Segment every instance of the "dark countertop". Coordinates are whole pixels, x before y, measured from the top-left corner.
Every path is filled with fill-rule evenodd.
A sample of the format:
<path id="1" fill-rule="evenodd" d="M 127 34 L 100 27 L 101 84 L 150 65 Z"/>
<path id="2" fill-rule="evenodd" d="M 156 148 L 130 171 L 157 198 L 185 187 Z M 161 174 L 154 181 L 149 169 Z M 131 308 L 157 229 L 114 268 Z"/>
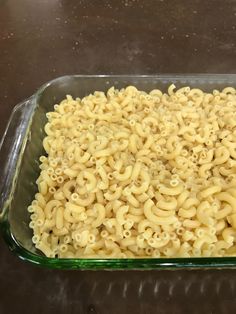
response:
<path id="1" fill-rule="evenodd" d="M 23 99 L 33 94 L 40 85 L 58 76 L 69 74 L 124 74 L 185 73 L 236 73 L 236 0 L 224 1 L 184 0 L 168 1 L 148 0 L 144 1 L 132 0 L 117 1 L 93 0 L 89 1 L 65 0 L 0 0 L 0 138 L 3 133 L 12 108 Z M 236 270 L 187 271 L 167 271 L 101 272 L 48 270 L 36 267 L 22 261 L 10 253 L 5 243 L 0 237 L 0 314 L 43 313 L 88 313 L 92 314 L 141 313 L 228 313 L 236 309 Z"/>

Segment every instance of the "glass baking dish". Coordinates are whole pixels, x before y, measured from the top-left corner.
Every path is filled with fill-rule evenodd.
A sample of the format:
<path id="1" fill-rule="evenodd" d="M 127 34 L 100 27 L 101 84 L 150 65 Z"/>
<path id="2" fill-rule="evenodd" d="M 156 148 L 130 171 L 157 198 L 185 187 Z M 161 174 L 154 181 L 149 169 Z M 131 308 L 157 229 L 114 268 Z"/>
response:
<path id="1" fill-rule="evenodd" d="M 1 196 L 0 201 L 0 226 L 1 232 L 9 248 L 21 258 L 38 265 L 55 268 L 69 269 L 161 269 L 231 267 L 236 267 L 236 257 L 194 258 L 157 258 L 135 259 L 69 259 L 47 258 L 36 250 L 31 240 L 32 230 L 28 227 L 30 219 L 27 207 L 31 202 L 37 189 L 35 182 L 39 174 L 39 156 L 43 154 L 42 140 L 45 135 L 44 128 L 46 121 L 46 112 L 53 110 L 53 105 L 63 99 L 67 93 L 75 97 L 82 97 L 96 90 L 106 91 L 110 87 L 122 88 L 128 85 L 134 85 L 139 89 L 147 91 L 157 88 L 164 90 L 172 83 L 179 87 L 186 86 L 197 87 L 206 91 L 210 91 L 228 86 L 236 86 L 236 75 L 198 75 L 155 75 L 151 76 L 141 75 L 125 75 L 120 76 L 92 75 L 87 76 L 77 75 L 60 77 L 45 84 L 32 96 L 16 106 L 13 111 L 6 130 L 1 142 L 0 162 L 1 166 L 0 189 Z"/>

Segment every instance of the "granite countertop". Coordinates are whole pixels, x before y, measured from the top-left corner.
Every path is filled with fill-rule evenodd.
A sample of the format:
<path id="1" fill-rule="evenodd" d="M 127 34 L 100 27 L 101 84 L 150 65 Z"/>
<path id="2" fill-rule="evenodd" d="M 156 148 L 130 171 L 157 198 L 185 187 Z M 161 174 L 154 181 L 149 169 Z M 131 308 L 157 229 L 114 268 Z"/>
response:
<path id="1" fill-rule="evenodd" d="M 18 103 L 32 94 L 42 84 L 56 77 L 67 74 L 145 74 L 168 73 L 236 73 L 236 0 L 225 1 L 183 0 L 170 1 L 164 0 L 124 0 L 120 1 L 110 0 L 93 0 L 89 1 L 75 0 L 0 0 L 0 137 L 1 137 L 13 107 Z M 184 270 L 172 271 L 133 271 L 99 272 L 50 270 L 37 267 L 22 261 L 11 253 L 0 236 L 0 314 L 43 313 L 87 313 L 91 314 L 142 313 L 228 313 L 236 308 L 236 270 L 188 271 Z"/>

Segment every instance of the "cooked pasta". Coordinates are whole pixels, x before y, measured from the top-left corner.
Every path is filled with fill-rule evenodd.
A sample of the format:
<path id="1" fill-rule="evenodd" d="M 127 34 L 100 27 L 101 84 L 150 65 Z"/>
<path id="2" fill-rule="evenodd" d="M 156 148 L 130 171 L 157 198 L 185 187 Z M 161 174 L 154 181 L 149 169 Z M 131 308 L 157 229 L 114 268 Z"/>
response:
<path id="1" fill-rule="evenodd" d="M 46 114 L 48 121 L 44 128 L 46 135 L 43 141 L 45 156 L 40 157 L 40 174 L 37 180 L 38 192 L 28 209 L 31 220 L 29 225 L 33 230 L 32 243 L 48 257 L 69 258 L 140 258 L 215 256 L 236 256 L 236 90 L 232 87 L 227 87 L 220 91 L 214 90 L 210 94 L 196 88 L 184 87 L 178 89 L 172 84 L 166 93 L 156 89 L 148 93 L 131 86 L 119 90 L 112 87 L 106 93 L 97 91 L 81 99 L 68 96 L 61 103 L 54 106 L 54 111 Z"/>

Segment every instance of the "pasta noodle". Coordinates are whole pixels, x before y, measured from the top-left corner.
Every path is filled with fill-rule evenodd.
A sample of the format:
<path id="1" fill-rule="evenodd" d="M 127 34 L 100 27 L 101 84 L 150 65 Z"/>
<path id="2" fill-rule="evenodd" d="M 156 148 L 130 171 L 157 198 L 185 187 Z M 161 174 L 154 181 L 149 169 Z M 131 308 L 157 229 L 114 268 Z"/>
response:
<path id="1" fill-rule="evenodd" d="M 211 93 L 207 93 L 197 88 L 183 87 L 177 89 L 173 83 L 165 93 L 156 88 L 148 93 L 131 86 L 118 90 L 112 87 L 106 93 L 97 91 L 83 98 L 74 99 L 68 95 L 61 103 L 54 106 L 54 111 L 46 114 L 48 120 L 44 128 L 46 135 L 42 144 L 46 155 L 40 157 L 40 174 L 36 182 L 38 190 L 28 209 L 31 221 L 29 225 L 33 230 L 32 243 L 48 257 L 71 258 L 110 258 L 232 256 L 236 254 L 236 90 L 232 87 L 226 87 L 221 91 L 215 90 Z"/>

